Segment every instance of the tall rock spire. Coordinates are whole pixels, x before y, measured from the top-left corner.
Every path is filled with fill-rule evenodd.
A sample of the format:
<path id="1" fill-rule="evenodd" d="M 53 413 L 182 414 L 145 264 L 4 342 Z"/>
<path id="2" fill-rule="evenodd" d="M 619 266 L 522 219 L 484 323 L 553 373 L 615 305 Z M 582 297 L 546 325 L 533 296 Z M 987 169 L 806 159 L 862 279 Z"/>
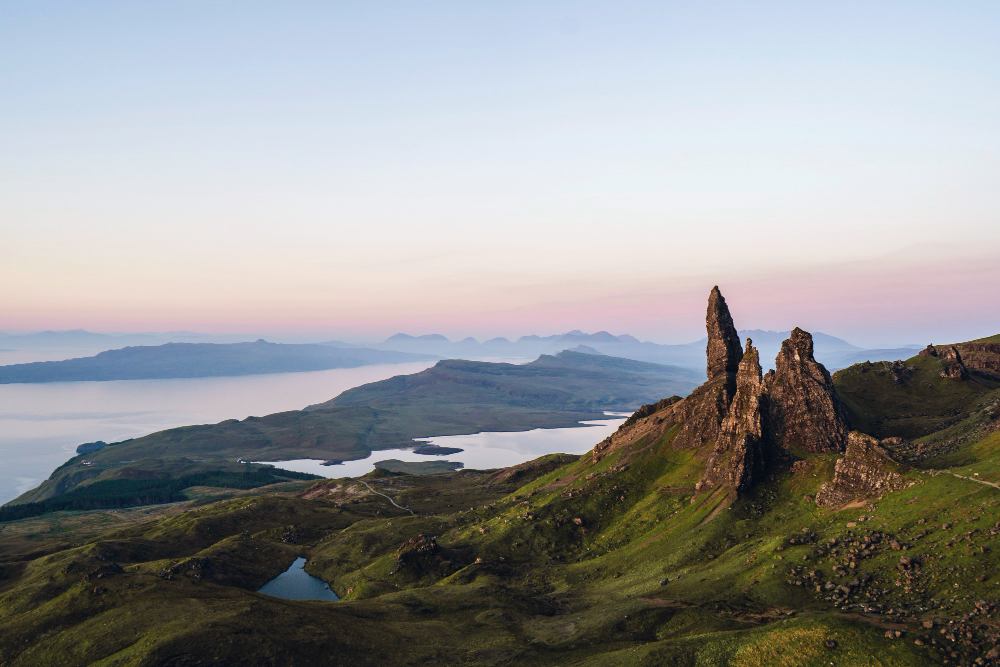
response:
<path id="1" fill-rule="evenodd" d="M 708 336 L 707 351 L 707 373 L 709 380 L 725 373 L 736 373 L 743 355 L 740 339 L 725 300 L 717 285 L 711 291 L 708 303 L 706 322 Z"/>
<path id="2" fill-rule="evenodd" d="M 752 345 L 752 341 L 747 339 L 746 351 L 743 355 L 736 376 L 736 392 L 722 424 L 720 434 L 709 460 L 703 477 L 695 490 L 706 490 L 721 485 L 728 487 L 731 493 L 738 493 L 759 482 L 765 472 L 765 447 L 764 428 L 766 417 L 766 405 L 758 352 Z"/>
<path id="3" fill-rule="evenodd" d="M 765 390 L 768 394 L 769 434 L 776 446 L 789 450 L 799 449 L 811 452 L 842 451 L 846 448 L 848 432 L 844 409 L 836 394 L 831 377 L 825 367 L 814 359 L 812 335 L 796 327 L 788 339 L 783 342 L 775 363 L 775 371 L 768 374 Z"/>

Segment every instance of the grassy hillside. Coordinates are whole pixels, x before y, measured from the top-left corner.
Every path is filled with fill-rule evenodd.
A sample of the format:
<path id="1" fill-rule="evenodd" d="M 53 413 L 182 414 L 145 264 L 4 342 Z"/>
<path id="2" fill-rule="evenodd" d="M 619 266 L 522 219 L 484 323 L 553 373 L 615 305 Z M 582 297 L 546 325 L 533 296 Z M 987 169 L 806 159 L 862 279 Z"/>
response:
<path id="1" fill-rule="evenodd" d="M 852 426 L 861 431 L 882 438 L 894 436 L 911 439 L 922 438 L 967 420 L 991 404 L 1000 385 L 1000 381 L 973 373 L 964 381 L 941 376 L 942 364 L 937 357 L 915 356 L 901 362 L 882 362 L 857 364 L 837 372 L 833 378 L 839 397 L 848 409 Z"/>
<path id="2" fill-rule="evenodd" d="M 808 498 L 829 475 L 831 454 L 761 486 L 752 496 L 729 504 L 711 495 L 692 495 L 705 453 L 674 450 L 671 432 L 636 449 L 618 450 L 602 460 L 542 461 L 521 477 L 469 472 L 427 476 L 369 475 L 368 482 L 417 514 L 411 517 L 354 481 L 322 483 L 300 497 L 274 496 L 230 500 L 126 530 L 39 558 L 5 555 L 0 592 L 2 665 L 36 664 L 61 656 L 62 664 L 82 664 L 101 656 L 125 664 L 195 664 L 206 658 L 234 661 L 251 649 L 261 664 L 316 664 L 335 651 L 343 664 L 418 664 L 450 656 L 471 664 L 870 664 L 897 665 L 934 664 L 953 653 L 972 657 L 992 646 L 997 537 L 992 533 L 999 490 L 948 474 L 911 473 L 914 485 L 879 501 L 839 510 L 820 509 Z M 331 582 L 344 603 L 298 602 L 270 598 L 251 592 L 301 555 L 309 556 L 309 571 Z M 437 535 L 433 552 L 408 554 L 405 545 L 420 535 Z M 983 465 L 997 469 L 1000 442 L 982 443 Z M 43 643 L 35 640 L 38 625 L 50 628 Z M 900 570 L 901 557 L 921 565 Z"/>

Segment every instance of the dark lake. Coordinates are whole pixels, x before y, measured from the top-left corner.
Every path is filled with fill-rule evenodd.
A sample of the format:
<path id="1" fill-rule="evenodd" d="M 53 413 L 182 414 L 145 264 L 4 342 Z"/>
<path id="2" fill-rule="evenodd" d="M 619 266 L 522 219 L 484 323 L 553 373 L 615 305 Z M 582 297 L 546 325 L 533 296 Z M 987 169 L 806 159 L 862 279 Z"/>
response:
<path id="1" fill-rule="evenodd" d="M 267 583 L 257 591 L 260 593 L 285 599 L 306 600 L 317 600 L 338 601 L 338 597 L 324 581 L 307 573 L 304 569 L 306 558 L 298 557 L 289 569 Z"/>

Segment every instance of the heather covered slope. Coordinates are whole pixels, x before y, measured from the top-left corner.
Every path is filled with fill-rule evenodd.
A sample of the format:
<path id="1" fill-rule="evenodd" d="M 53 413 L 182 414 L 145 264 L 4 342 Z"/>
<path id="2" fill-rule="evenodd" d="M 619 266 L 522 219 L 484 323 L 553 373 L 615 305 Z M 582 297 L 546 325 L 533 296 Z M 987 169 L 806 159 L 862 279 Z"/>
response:
<path id="1" fill-rule="evenodd" d="M 6 552 L 0 584 L 0 653 L 8 665 L 35 664 L 62 655 L 65 664 L 86 664 L 101 657 L 137 665 L 237 662 L 252 649 L 260 664 L 321 664 L 335 651 L 343 664 L 417 664 L 451 658 L 470 664 L 872 664 L 935 664 L 952 652 L 973 658 L 991 649 L 995 584 L 997 489 L 949 475 L 911 474 L 914 486 L 846 509 L 820 507 L 809 498 L 830 475 L 836 455 L 819 455 L 806 466 L 763 483 L 736 501 L 694 491 L 708 452 L 676 449 L 670 428 L 595 459 L 540 462 L 535 470 L 491 475 L 470 471 L 446 476 L 380 476 L 367 482 L 418 514 L 410 517 L 352 480 L 319 484 L 301 495 L 229 500 L 42 556 Z M 250 592 L 301 554 L 308 555 L 310 571 L 330 581 L 345 603 L 289 602 Z M 34 640 L 38 623 L 48 628 L 44 643 Z M 996 468 L 995 452 L 983 460 Z"/>

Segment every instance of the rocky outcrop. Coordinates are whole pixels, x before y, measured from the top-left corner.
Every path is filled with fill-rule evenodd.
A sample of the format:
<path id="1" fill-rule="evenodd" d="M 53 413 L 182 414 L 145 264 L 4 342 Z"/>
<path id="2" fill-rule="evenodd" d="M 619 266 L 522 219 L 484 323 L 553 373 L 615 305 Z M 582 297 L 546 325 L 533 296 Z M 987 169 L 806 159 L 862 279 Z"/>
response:
<path id="1" fill-rule="evenodd" d="M 447 576 L 467 564 L 466 560 L 462 558 L 458 552 L 440 547 L 436 541 L 436 536 L 428 533 L 421 533 L 400 545 L 395 556 L 395 565 L 389 574 L 396 575 L 401 580 L 416 580 L 429 575 L 439 578 Z"/>
<path id="2" fill-rule="evenodd" d="M 630 447 L 641 440 L 652 442 L 658 440 L 676 425 L 677 431 L 672 442 L 673 448 L 684 450 L 696 449 L 718 439 L 722 422 L 732 398 L 725 374 L 700 386 L 685 398 L 677 400 L 667 399 L 641 409 L 642 414 L 636 413 L 611 435 L 596 445 L 588 458 L 593 462 L 597 462 L 617 450 Z"/>
<path id="3" fill-rule="evenodd" d="M 947 346 L 937 355 L 942 364 L 941 377 L 946 378 L 963 381 L 968 379 L 968 373 L 958 349 L 954 346 Z"/>
<path id="4" fill-rule="evenodd" d="M 816 495 L 817 504 L 823 506 L 840 506 L 853 502 L 875 498 L 887 492 L 904 488 L 912 483 L 899 473 L 906 468 L 892 460 L 888 451 L 876 438 L 855 431 L 850 433 L 844 457 L 838 460 L 835 465 L 835 473 L 832 482 L 824 483 Z"/>
<path id="5" fill-rule="evenodd" d="M 717 285 L 712 290 L 709 297 L 706 320 L 706 326 L 708 335 L 707 352 L 707 375 L 710 380 L 724 374 L 735 374 L 738 370 L 743 353 L 740 340 L 732 318 L 725 300 Z"/>
<path id="6" fill-rule="evenodd" d="M 735 395 L 721 426 L 719 438 L 709 460 L 703 477 L 696 487 L 696 491 L 723 485 L 729 488 L 732 493 L 737 493 L 750 487 L 761 479 L 765 471 L 764 428 L 766 409 L 761 370 L 758 352 L 752 345 L 752 341 L 748 338 L 746 349 L 738 368 Z"/>
<path id="7" fill-rule="evenodd" d="M 810 452 L 843 451 L 847 443 L 848 430 L 845 410 L 836 395 L 832 379 L 825 367 L 814 359 L 812 335 L 796 327 L 788 340 L 784 341 L 777 357 L 775 371 L 767 373 L 765 391 L 768 397 L 768 436 L 773 446 L 792 451 L 799 450 Z"/>
<path id="8" fill-rule="evenodd" d="M 618 463 L 626 465 L 629 458 L 658 445 L 669 435 L 672 450 L 700 450 L 697 455 L 707 457 L 706 467 L 695 490 L 705 492 L 723 488 L 734 497 L 761 481 L 772 467 L 784 466 L 807 453 L 842 452 L 849 445 L 846 411 L 838 398 L 829 371 L 814 358 L 812 335 L 796 327 L 782 345 L 774 370 L 763 376 L 758 352 L 748 339 L 745 351 L 740 347 L 737 332 L 724 298 L 716 286 L 710 293 L 707 314 L 707 369 L 709 380 L 683 399 L 672 398 L 641 408 L 616 431 L 593 449 L 588 459 L 594 463 L 619 450 L 626 454 Z M 843 489 L 877 487 L 890 481 L 879 477 L 882 467 L 865 465 L 866 456 L 857 452 L 847 458 L 837 482 L 825 495 L 832 498 Z"/>
<path id="9" fill-rule="evenodd" d="M 960 353 L 964 367 L 969 371 L 995 381 L 1000 380 L 1000 342 L 989 342 L 988 340 L 963 343 L 955 346 Z"/>

